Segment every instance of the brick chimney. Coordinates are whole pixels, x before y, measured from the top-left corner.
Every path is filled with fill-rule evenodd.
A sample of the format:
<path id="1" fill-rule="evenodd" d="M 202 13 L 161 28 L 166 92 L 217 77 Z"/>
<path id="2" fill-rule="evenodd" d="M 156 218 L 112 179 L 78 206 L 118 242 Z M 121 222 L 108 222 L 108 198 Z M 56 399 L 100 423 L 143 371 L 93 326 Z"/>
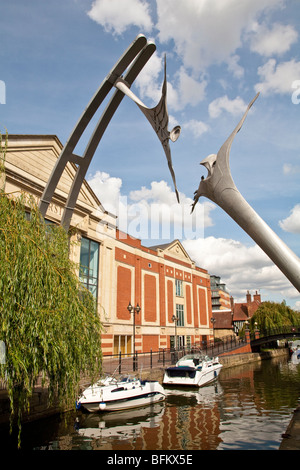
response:
<path id="1" fill-rule="evenodd" d="M 249 292 L 248 290 L 246 296 L 247 304 L 250 304 L 251 302 L 251 294 Z"/>
<path id="2" fill-rule="evenodd" d="M 256 301 L 260 303 L 261 303 L 261 295 L 256 291 L 255 295 L 253 297 L 255 302 Z"/>

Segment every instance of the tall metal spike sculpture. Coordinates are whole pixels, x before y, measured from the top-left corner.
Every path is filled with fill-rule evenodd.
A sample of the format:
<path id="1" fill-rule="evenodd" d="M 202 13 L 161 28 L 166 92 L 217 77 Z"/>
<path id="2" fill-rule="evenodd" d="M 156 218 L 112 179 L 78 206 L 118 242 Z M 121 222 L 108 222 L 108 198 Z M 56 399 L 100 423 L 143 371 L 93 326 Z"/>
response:
<path id="1" fill-rule="evenodd" d="M 54 167 L 39 203 L 39 208 L 44 218 L 60 178 L 68 162 L 76 164 L 76 172 L 66 203 L 61 221 L 61 225 L 68 230 L 79 193 L 90 163 L 104 133 L 110 121 L 122 100 L 125 93 L 137 102 L 138 98 L 130 92 L 130 87 L 156 49 L 155 44 L 149 41 L 142 35 L 138 35 L 114 66 L 102 83 L 75 126 Z M 180 133 L 180 126 L 176 126 L 170 134 L 167 128 L 169 119 L 166 104 L 166 72 L 165 74 L 161 100 L 156 107 L 151 110 L 146 108 L 140 101 L 138 105 L 148 119 L 163 145 L 174 184 L 178 201 L 179 200 L 168 140 L 176 141 Z M 74 150 L 87 126 L 102 103 L 113 87 L 117 88 L 98 122 L 82 156 L 74 155 Z M 124 77 L 121 75 L 128 69 Z"/>
<path id="2" fill-rule="evenodd" d="M 239 123 L 229 137 L 221 147 L 217 154 L 211 154 L 199 163 L 207 168 L 208 174 L 206 178 L 202 177 L 198 189 L 194 194 L 194 202 L 192 206 L 192 212 L 200 196 L 204 196 L 211 200 L 219 206 L 232 217 L 232 218 L 262 249 L 278 267 L 300 293 L 300 260 L 293 252 L 271 229 L 260 217 L 242 196 L 234 184 L 231 174 L 229 164 L 229 159 L 232 142 L 241 128 L 249 110 L 257 98 L 258 93 L 247 107 L 247 109 Z"/>

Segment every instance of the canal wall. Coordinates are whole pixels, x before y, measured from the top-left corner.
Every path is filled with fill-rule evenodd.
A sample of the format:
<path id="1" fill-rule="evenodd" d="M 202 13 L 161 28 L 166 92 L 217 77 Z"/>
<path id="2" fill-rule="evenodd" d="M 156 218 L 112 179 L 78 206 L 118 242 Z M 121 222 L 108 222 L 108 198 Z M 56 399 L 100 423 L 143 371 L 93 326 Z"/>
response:
<path id="1" fill-rule="evenodd" d="M 277 349 L 266 351 L 254 353 L 242 353 L 236 354 L 224 353 L 219 356 L 219 360 L 222 364 L 224 368 L 232 367 L 241 365 L 253 362 L 258 362 L 264 360 L 271 359 L 279 357 L 289 357 L 289 348 L 281 348 Z"/>
<path id="2" fill-rule="evenodd" d="M 285 432 L 282 436 L 283 439 L 279 448 L 279 450 L 300 450 L 300 404 L 294 411 L 291 421 Z"/>
<path id="3" fill-rule="evenodd" d="M 48 401 L 48 394 L 46 389 L 38 386 L 34 391 L 33 395 L 30 400 L 30 407 L 29 412 L 24 414 L 23 418 L 23 422 L 27 422 L 49 417 L 49 416 L 70 410 L 72 408 L 63 409 L 56 404 L 49 406 Z M 264 352 L 256 353 L 223 354 L 219 355 L 219 359 L 222 364 L 224 369 L 250 363 L 274 358 L 282 356 L 287 356 L 288 358 L 289 353 L 288 349 L 281 348 L 283 349 L 272 350 Z M 10 405 L 6 390 L 0 390 L 0 425 L 9 423 L 10 415 Z M 149 368 L 144 369 L 135 374 L 144 379 L 156 380 L 162 383 L 164 372 L 164 367 Z"/>

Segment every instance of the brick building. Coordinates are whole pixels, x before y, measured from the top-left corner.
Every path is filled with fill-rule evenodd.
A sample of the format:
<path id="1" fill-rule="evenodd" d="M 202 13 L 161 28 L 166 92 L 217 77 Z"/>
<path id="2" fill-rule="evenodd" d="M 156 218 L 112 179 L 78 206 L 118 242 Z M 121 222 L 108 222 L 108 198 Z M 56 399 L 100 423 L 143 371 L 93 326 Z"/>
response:
<path id="1" fill-rule="evenodd" d="M 247 290 L 246 298 L 246 302 L 242 303 L 234 303 L 232 298 L 233 310 L 233 322 L 234 330 L 236 333 L 243 327 L 244 323 L 250 319 L 254 314 L 260 305 L 261 303 L 261 295 L 257 291 L 253 296 L 253 300 L 251 294 Z"/>
<path id="2" fill-rule="evenodd" d="M 229 336 L 234 335 L 233 322 L 233 313 L 230 294 L 228 292 L 225 283 L 221 282 L 220 277 L 215 275 L 211 275 L 211 284 L 212 306 L 212 313 L 214 333 L 214 337 L 220 339 Z"/>
<path id="3" fill-rule="evenodd" d="M 210 277 L 207 271 L 196 266 L 178 240 L 167 244 L 153 247 L 144 247 L 140 241 L 118 230 L 116 216 L 106 211 L 86 181 L 84 180 L 71 221 L 70 250 L 70 257 L 79 266 L 78 275 L 81 281 L 93 294 L 97 301 L 98 311 L 104 327 L 102 338 L 103 354 L 121 353 L 131 353 L 134 347 L 133 338 L 135 339 L 135 350 L 142 352 L 167 348 L 175 344 L 187 346 L 213 337 Z M 62 149 L 62 145 L 56 136 L 32 135 L 9 135 L 5 165 L 6 169 L 5 191 L 14 197 L 23 192 L 32 195 L 38 203 L 56 161 Z M 70 188 L 76 172 L 76 164 L 68 163 L 58 185 L 45 218 L 52 223 L 59 223 Z M 141 308 L 140 312 L 135 314 L 135 327 L 133 331 L 133 314 L 127 310 L 129 302 L 135 307 L 138 303 Z"/>

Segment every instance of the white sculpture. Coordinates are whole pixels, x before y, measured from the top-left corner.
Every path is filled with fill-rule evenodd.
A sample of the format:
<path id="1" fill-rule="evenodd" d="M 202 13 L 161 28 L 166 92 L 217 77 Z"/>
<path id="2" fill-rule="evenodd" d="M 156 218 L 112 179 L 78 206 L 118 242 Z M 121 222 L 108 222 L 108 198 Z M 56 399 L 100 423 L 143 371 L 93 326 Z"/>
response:
<path id="1" fill-rule="evenodd" d="M 174 170 L 173 168 L 169 144 L 169 140 L 175 142 L 179 137 L 181 130 L 181 126 L 175 126 L 170 133 L 168 130 L 168 125 L 169 119 L 166 98 L 167 87 L 166 72 L 166 58 L 165 56 L 164 67 L 164 79 L 161 98 L 158 104 L 153 108 L 146 107 L 138 97 L 129 89 L 128 85 L 124 79 L 120 78 L 115 82 L 114 86 L 125 94 L 135 102 L 141 110 L 152 126 L 160 141 L 164 149 L 168 163 L 168 165 L 174 185 L 177 200 L 179 203 L 179 194 L 177 188 Z"/>
<path id="2" fill-rule="evenodd" d="M 200 163 L 206 167 L 208 174 L 206 178 L 202 177 L 198 189 L 194 194 L 193 210 L 200 196 L 204 196 L 213 201 L 232 217 L 232 218 L 262 249 L 278 267 L 300 293 L 300 260 L 293 252 L 272 230 L 260 217 L 241 195 L 234 183 L 231 174 L 229 164 L 230 149 L 234 138 L 241 128 L 249 110 L 257 98 L 259 94 L 257 94 L 247 107 L 247 109 L 239 123 L 229 137 L 221 147 L 217 154 L 211 154 Z"/>

